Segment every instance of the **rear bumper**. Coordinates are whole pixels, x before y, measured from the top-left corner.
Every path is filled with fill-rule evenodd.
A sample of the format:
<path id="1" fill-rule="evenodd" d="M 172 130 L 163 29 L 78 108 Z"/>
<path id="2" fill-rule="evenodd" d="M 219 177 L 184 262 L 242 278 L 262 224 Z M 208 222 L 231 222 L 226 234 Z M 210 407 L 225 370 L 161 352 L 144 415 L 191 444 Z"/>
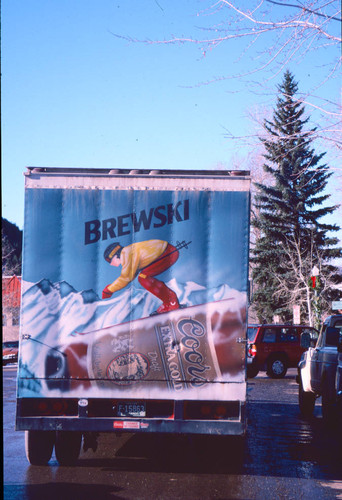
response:
<path id="1" fill-rule="evenodd" d="M 54 417 L 24 417 L 17 419 L 16 430 L 59 430 L 89 432 L 115 432 L 119 433 L 126 432 L 136 433 L 139 432 L 162 433 L 227 435 L 244 435 L 246 430 L 245 420 L 227 421 L 188 421 L 152 419 L 124 419 L 102 418 L 90 419 L 86 418 Z"/>
<path id="2" fill-rule="evenodd" d="M 22 408 L 22 402 L 18 399 L 17 404 L 16 430 L 20 431 L 25 430 L 40 430 L 47 431 L 56 430 L 90 432 L 115 432 L 119 433 L 126 432 L 136 433 L 141 432 L 160 433 L 195 434 L 218 435 L 244 435 L 246 431 L 246 410 L 244 401 L 233 403 L 238 406 L 234 416 L 224 419 L 184 418 L 183 401 L 175 401 L 175 410 L 173 415 L 168 417 L 148 417 L 138 418 L 110 416 L 88 416 L 87 407 L 83 406 L 78 406 L 78 415 L 64 416 L 23 415 Z"/>
<path id="3" fill-rule="evenodd" d="M 252 368 L 252 367 L 258 370 L 258 371 L 262 371 L 266 370 L 265 364 L 261 364 L 258 359 L 257 357 L 252 357 L 248 356 L 246 357 L 247 363 L 247 367 Z"/>

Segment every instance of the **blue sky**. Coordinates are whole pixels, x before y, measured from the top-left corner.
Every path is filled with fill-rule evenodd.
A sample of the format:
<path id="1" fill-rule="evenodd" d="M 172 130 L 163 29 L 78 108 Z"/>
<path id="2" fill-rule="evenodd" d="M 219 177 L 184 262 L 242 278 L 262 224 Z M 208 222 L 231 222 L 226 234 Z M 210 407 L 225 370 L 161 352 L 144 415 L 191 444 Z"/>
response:
<path id="1" fill-rule="evenodd" d="M 241 56 L 243 49 L 240 41 L 229 42 L 204 53 L 205 47 L 193 44 L 176 45 L 131 43 L 115 34 L 141 39 L 164 39 L 173 36 L 204 36 L 199 27 L 213 26 L 220 19 L 207 10 L 213 3 L 207 0 L 102 0 L 96 2 L 87 0 L 3 0 L 2 6 L 2 216 L 23 228 L 25 166 L 69 166 L 103 168 L 147 168 L 212 169 L 218 166 L 234 168 L 237 161 L 248 158 L 248 147 L 237 147 L 226 138 L 227 130 L 238 136 L 255 133 L 248 115 L 253 109 L 272 110 L 275 102 L 274 90 L 283 75 L 253 75 L 253 83 L 229 78 L 207 84 L 199 84 L 217 78 L 245 72 L 256 65 L 256 56 L 265 46 L 256 46 L 256 52 Z M 295 75 L 303 92 L 319 82 L 325 61 L 337 55 L 328 52 L 337 50 L 327 48 L 300 61 L 290 61 L 288 67 Z M 338 101 L 340 84 L 336 78 L 326 84 L 322 97 Z M 333 204 L 340 200 L 335 181 L 330 186 Z M 341 220 L 341 212 L 335 214 L 333 222 Z M 336 156 L 328 154 L 328 158 L 336 162 Z"/>

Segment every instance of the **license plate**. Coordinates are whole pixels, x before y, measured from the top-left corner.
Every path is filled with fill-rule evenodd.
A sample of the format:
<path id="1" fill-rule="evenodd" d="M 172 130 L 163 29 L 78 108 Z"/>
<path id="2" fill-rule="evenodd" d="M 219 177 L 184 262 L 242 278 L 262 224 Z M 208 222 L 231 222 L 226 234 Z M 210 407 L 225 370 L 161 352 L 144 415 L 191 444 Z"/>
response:
<path id="1" fill-rule="evenodd" d="M 119 402 L 117 406 L 117 416 L 120 417 L 145 417 L 146 415 L 146 408 L 145 403 L 141 402 Z"/>

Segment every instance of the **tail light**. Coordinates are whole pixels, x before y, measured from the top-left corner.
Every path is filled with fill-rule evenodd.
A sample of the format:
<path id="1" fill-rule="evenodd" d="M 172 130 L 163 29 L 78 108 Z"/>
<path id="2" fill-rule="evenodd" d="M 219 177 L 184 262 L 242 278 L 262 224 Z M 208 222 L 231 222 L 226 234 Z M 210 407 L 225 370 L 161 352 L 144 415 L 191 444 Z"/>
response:
<path id="1" fill-rule="evenodd" d="M 250 344 L 248 347 L 248 356 L 253 357 L 255 357 L 257 352 L 257 349 L 255 344 Z"/>
<path id="2" fill-rule="evenodd" d="M 20 402 L 21 415 L 25 417 L 38 416 L 78 416 L 78 399 L 60 398 L 46 398 L 42 399 L 38 398 L 24 398 L 17 401 Z"/>
<path id="3" fill-rule="evenodd" d="M 230 402 L 223 401 L 219 402 L 215 401 L 184 401 L 184 420 L 223 420 L 234 419 L 238 418 L 240 413 L 240 405 L 239 401 L 228 401 Z"/>

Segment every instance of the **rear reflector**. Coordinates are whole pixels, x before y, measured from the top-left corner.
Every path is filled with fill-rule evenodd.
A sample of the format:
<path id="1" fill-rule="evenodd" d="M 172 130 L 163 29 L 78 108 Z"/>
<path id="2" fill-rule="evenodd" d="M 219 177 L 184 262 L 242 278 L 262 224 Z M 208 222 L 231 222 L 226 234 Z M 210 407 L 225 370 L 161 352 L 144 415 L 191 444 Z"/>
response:
<path id="1" fill-rule="evenodd" d="M 37 398 L 25 398 L 18 400 L 18 404 L 20 404 L 20 413 L 22 417 L 41 416 L 78 416 L 78 399 L 62 398 L 47 398 L 43 399 Z"/>
<path id="2" fill-rule="evenodd" d="M 205 401 L 184 401 L 184 420 L 226 420 L 239 418 L 240 412 L 240 402 L 238 401 L 221 402 Z"/>

